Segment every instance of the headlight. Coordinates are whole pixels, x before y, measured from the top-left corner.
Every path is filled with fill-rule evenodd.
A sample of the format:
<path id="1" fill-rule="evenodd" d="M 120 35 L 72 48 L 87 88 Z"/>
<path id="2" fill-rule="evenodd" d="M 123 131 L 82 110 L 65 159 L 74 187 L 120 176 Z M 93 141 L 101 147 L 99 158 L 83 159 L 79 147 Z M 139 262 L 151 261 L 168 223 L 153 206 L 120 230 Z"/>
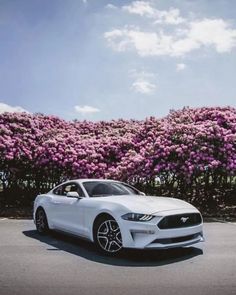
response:
<path id="1" fill-rule="evenodd" d="M 140 221 L 142 222 L 149 221 L 155 217 L 156 216 L 146 214 L 132 213 L 128 213 L 126 214 L 122 216 L 121 215 L 122 219 L 130 221 Z"/>

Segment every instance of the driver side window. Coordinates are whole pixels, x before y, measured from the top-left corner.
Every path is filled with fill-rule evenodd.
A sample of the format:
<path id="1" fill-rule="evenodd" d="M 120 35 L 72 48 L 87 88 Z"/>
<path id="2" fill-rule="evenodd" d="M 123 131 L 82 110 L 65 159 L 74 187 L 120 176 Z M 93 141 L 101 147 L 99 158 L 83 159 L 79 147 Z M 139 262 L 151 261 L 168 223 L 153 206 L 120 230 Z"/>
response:
<path id="1" fill-rule="evenodd" d="M 84 197 L 84 194 L 80 186 L 76 183 L 69 183 L 62 185 L 58 187 L 55 189 L 54 189 L 53 193 L 60 196 L 67 196 L 67 193 L 70 192 L 78 192 L 79 196 Z"/>
<path id="2" fill-rule="evenodd" d="M 77 190 L 77 186 L 74 184 L 68 184 L 64 185 L 62 192 L 63 196 L 66 196 L 68 192 L 76 192 Z"/>
<path id="3" fill-rule="evenodd" d="M 53 190 L 53 194 L 60 196 L 62 195 L 62 193 L 63 185 L 60 185 L 60 186 L 56 188 Z"/>

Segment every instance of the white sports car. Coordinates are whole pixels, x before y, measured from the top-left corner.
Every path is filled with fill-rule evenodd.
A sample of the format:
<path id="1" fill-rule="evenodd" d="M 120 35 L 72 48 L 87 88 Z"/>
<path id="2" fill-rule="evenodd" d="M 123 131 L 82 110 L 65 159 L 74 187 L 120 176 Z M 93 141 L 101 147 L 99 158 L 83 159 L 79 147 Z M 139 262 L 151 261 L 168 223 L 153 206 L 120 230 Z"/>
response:
<path id="1" fill-rule="evenodd" d="M 122 182 L 110 180 L 88 179 L 80 179 L 65 182 L 57 186 L 46 194 L 38 195 L 34 203 L 34 219 L 38 233 L 45 234 L 49 229 L 61 231 L 81 237 L 93 241 L 102 252 L 109 254 L 114 254 L 118 252 L 123 248 L 150 249 L 159 249 L 188 246 L 200 242 L 204 241 L 203 234 L 203 226 L 201 214 L 195 207 L 184 201 L 174 198 L 146 196 L 135 188 Z"/>

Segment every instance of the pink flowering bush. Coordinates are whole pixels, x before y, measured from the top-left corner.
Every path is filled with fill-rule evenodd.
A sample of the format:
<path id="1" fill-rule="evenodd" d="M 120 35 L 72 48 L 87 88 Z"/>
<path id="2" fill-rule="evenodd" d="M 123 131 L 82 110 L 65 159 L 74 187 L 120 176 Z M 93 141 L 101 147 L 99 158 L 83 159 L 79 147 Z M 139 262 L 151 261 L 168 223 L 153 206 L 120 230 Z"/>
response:
<path id="1" fill-rule="evenodd" d="M 195 203 L 202 204 L 225 202 L 234 194 L 236 186 L 235 182 L 236 172 L 236 109 L 230 107 L 222 108 L 199 108 L 195 109 L 187 108 L 177 111 L 171 111 L 168 116 L 158 119 L 152 117 L 142 121 L 132 120 L 113 120 L 109 122 L 98 122 L 78 121 L 68 122 L 53 116 L 47 116 L 40 114 L 31 115 L 24 113 L 5 113 L 0 115 L 0 175 L 2 198 L 6 202 L 15 203 L 30 202 L 38 192 L 46 191 L 54 185 L 66 179 L 77 178 L 112 178 L 126 181 L 135 185 L 149 194 L 157 194 L 181 197 Z"/>

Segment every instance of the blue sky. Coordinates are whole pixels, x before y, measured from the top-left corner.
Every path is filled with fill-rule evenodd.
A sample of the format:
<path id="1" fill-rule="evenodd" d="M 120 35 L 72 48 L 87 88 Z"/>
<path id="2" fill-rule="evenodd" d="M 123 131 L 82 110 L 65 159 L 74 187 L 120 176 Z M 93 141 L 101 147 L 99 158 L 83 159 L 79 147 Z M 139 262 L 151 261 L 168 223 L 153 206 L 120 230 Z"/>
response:
<path id="1" fill-rule="evenodd" d="M 167 114 L 170 109 L 179 109 L 185 106 L 223 106 L 228 105 L 236 107 L 236 87 L 235 83 L 236 63 L 236 0 L 152 0 L 148 1 L 42 0 L 0 0 L 0 112 L 25 110 L 31 113 L 37 112 L 56 115 L 69 120 L 73 119 L 106 120 L 121 118 L 130 118 L 141 119 L 151 116 L 161 117 Z"/>

